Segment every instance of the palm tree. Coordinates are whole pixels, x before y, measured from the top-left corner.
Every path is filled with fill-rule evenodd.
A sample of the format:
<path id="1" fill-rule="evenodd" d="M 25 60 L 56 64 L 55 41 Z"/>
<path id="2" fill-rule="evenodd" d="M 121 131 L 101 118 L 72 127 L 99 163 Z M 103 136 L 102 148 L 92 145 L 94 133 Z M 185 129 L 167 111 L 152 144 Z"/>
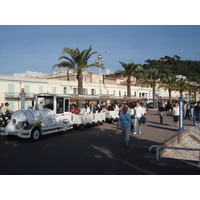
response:
<path id="1" fill-rule="evenodd" d="M 172 74 L 167 73 L 163 73 L 160 86 L 158 87 L 160 88 L 164 87 L 163 88 L 168 90 L 169 94 L 169 100 L 171 103 L 172 99 L 171 97 L 171 93 L 175 88 L 175 86 L 177 78 Z"/>
<path id="2" fill-rule="evenodd" d="M 89 64 L 88 63 L 89 58 L 94 54 L 99 53 L 95 51 L 91 53 L 92 49 L 91 44 L 89 48 L 90 49 L 86 49 L 82 51 L 80 51 L 77 47 L 76 49 L 64 48 L 62 52 L 62 54 L 68 54 L 69 56 L 70 57 L 65 56 L 61 56 L 59 59 L 59 60 L 64 59 L 67 61 L 63 61 L 58 64 L 53 65 L 52 69 L 56 67 L 61 68 L 61 67 L 65 67 L 74 71 L 77 73 L 76 78 L 78 81 L 78 94 L 81 95 L 83 94 L 83 72 L 88 68 L 94 66 L 104 69 L 104 66 L 97 63 L 96 62 Z"/>
<path id="3" fill-rule="evenodd" d="M 179 91 L 180 93 L 180 101 L 182 98 L 182 93 L 185 91 L 187 91 L 187 81 L 185 79 L 181 78 L 182 79 L 177 80 L 175 85 L 176 91 Z"/>
<path id="4" fill-rule="evenodd" d="M 143 85 L 145 86 L 149 86 L 152 87 L 153 91 L 153 108 L 157 107 L 156 106 L 155 95 L 155 89 L 157 84 L 160 83 L 160 74 L 158 68 L 153 68 L 146 70 L 146 74 L 144 78 L 147 78 L 145 79 L 147 80 L 143 81 Z"/>
<path id="5" fill-rule="evenodd" d="M 119 62 L 122 66 L 125 69 L 123 70 L 119 70 L 115 72 L 115 75 L 120 76 L 126 77 L 127 87 L 127 97 L 131 97 L 131 78 L 134 77 L 138 76 L 138 75 L 142 74 L 143 70 L 142 68 L 137 68 L 141 65 L 139 64 L 133 64 L 135 63 L 131 60 L 128 64 L 124 62 L 119 61 Z"/>
<path id="6" fill-rule="evenodd" d="M 197 84 L 191 84 L 189 85 L 190 91 L 190 92 L 194 93 L 194 101 L 196 101 L 196 98 L 197 94 L 200 90 L 200 86 Z"/>

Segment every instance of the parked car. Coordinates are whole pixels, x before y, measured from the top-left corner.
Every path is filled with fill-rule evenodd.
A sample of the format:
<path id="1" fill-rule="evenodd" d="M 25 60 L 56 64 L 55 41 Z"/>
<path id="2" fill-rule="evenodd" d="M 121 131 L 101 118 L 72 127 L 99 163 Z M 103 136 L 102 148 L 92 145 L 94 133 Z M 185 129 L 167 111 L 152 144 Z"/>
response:
<path id="1" fill-rule="evenodd" d="M 153 108 L 153 102 L 149 102 L 151 103 L 147 103 L 146 106 L 147 110 L 151 108 Z"/>

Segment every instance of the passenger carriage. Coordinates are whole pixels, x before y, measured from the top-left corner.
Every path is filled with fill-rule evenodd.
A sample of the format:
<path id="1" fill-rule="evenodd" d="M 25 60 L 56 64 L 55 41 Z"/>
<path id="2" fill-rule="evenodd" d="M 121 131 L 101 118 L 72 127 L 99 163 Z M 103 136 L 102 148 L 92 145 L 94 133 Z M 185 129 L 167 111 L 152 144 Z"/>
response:
<path id="1" fill-rule="evenodd" d="M 74 127 L 80 127 L 82 130 L 85 126 L 92 125 L 99 125 L 103 123 L 104 121 L 105 123 L 105 112 L 96 113 L 98 112 L 94 113 L 86 114 L 88 113 L 82 114 L 74 114 L 72 115 L 72 119 Z"/>
<path id="2" fill-rule="evenodd" d="M 119 116 L 119 111 L 118 110 L 115 110 L 111 111 L 106 111 L 106 120 L 107 122 L 111 122 L 111 123 L 118 120 Z"/>

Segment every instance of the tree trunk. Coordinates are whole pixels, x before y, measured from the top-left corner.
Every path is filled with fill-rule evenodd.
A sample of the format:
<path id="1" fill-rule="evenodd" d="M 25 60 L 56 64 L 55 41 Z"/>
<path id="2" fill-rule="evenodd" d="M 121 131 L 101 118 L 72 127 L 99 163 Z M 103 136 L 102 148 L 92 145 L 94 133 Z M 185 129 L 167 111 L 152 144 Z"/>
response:
<path id="1" fill-rule="evenodd" d="M 83 95 L 83 79 L 82 72 L 77 72 L 78 88 L 78 95 Z"/>
<path id="2" fill-rule="evenodd" d="M 183 94 L 182 96 L 183 91 L 180 91 L 180 100 L 182 100 L 182 98 Z"/>
<path id="3" fill-rule="evenodd" d="M 194 92 L 194 99 L 196 102 L 196 97 L 197 95 L 196 94 L 198 93 Z"/>
<path id="4" fill-rule="evenodd" d="M 127 80 L 127 97 L 131 97 L 131 81 Z"/>
<path id="5" fill-rule="evenodd" d="M 169 88 L 169 100 L 170 104 L 172 101 L 171 94 L 171 90 Z"/>

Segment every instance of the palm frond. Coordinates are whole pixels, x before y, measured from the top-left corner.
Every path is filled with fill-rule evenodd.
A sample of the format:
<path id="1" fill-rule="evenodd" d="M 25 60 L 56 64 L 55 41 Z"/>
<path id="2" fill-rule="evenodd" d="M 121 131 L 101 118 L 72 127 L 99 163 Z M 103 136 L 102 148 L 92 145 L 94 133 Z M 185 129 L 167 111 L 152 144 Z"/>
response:
<path id="1" fill-rule="evenodd" d="M 53 65 L 52 68 L 53 70 L 55 67 L 62 68 L 62 67 L 65 68 L 65 67 L 71 69 L 76 69 L 73 67 L 75 66 L 71 64 L 73 63 L 62 61 L 64 62 L 61 62 L 58 64 Z"/>

